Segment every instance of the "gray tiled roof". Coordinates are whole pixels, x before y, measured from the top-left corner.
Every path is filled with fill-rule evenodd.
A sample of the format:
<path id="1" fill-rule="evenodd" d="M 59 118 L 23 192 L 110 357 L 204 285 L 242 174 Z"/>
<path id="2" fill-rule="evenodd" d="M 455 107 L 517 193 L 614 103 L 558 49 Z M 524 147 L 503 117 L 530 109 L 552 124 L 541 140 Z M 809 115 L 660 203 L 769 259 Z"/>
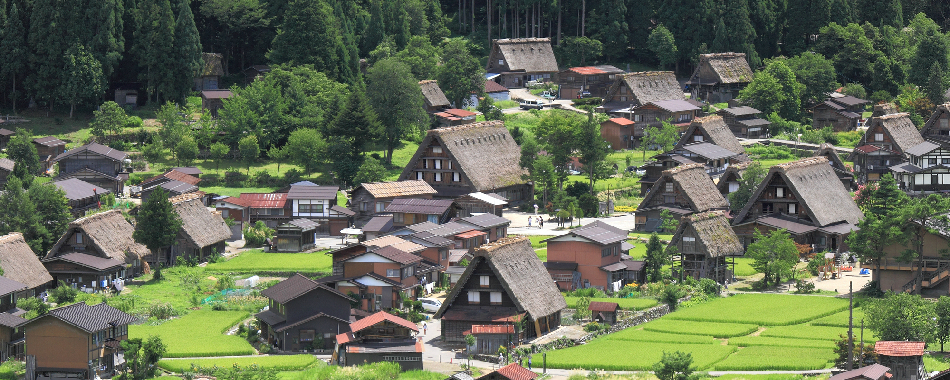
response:
<path id="1" fill-rule="evenodd" d="M 83 302 L 80 302 L 75 304 L 51 310 L 49 315 L 64 321 L 79 328 L 91 333 L 100 331 L 114 326 L 127 324 L 136 321 L 134 317 L 105 303 L 90 306 Z"/>

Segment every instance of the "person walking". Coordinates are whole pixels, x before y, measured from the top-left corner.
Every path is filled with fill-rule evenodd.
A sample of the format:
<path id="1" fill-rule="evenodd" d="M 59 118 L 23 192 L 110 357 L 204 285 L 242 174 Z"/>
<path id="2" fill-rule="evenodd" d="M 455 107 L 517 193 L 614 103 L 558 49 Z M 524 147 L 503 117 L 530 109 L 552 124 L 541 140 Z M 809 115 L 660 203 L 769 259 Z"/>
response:
<path id="1" fill-rule="evenodd" d="M 533 218 L 534 217 L 530 216 L 528 218 L 528 227 L 531 227 L 532 225 Z"/>
<path id="2" fill-rule="evenodd" d="M 427 333 L 427 326 L 426 322 L 423 322 L 423 335 L 426 335 Z"/>
<path id="3" fill-rule="evenodd" d="M 538 218 L 538 223 L 539 229 L 543 228 L 543 219 L 540 215 Z"/>
<path id="4" fill-rule="evenodd" d="M 532 357 L 530 354 L 528 357 L 528 365 L 530 371 L 532 368 Z"/>

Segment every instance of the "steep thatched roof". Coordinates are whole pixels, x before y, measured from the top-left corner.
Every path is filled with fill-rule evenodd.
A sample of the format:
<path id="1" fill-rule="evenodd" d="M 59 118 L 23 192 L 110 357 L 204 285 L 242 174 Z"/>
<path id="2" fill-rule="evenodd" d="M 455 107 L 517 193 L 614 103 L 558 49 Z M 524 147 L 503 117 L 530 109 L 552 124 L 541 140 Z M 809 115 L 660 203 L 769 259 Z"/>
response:
<path id="1" fill-rule="evenodd" d="M 945 103 L 940 105 L 937 105 L 934 111 L 929 118 L 920 132 L 923 137 L 930 139 L 937 139 L 943 141 L 950 140 L 950 136 L 946 135 L 941 135 L 939 131 L 948 129 L 942 128 L 938 122 L 941 118 L 946 119 L 946 115 L 950 113 L 950 103 Z"/>
<path id="2" fill-rule="evenodd" d="M 693 136 L 698 128 L 706 141 L 737 154 L 742 154 L 746 152 L 721 116 L 717 115 L 711 115 L 694 119 L 674 149 L 680 149 L 686 144 L 693 143 Z"/>
<path id="3" fill-rule="evenodd" d="M 734 164 L 729 166 L 724 173 L 720 176 L 716 186 L 720 193 L 725 193 L 728 191 L 728 187 L 727 183 L 732 180 L 741 180 L 746 170 L 754 161 L 747 161 Z"/>
<path id="4" fill-rule="evenodd" d="M 624 74 L 620 76 L 620 80 L 611 87 L 608 97 L 616 93 L 622 85 L 626 85 L 630 91 L 630 100 L 637 104 L 641 105 L 651 102 L 667 100 L 685 100 L 685 96 L 682 89 L 677 81 L 673 72 L 667 71 L 653 71 L 649 72 L 637 72 Z"/>
<path id="5" fill-rule="evenodd" d="M 919 144 L 924 142 L 921 132 L 916 128 L 910 118 L 908 113 L 895 113 L 874 118 L 873 122 L 869 127 L 869 131 L 879 125 L 883 127 L 885 133 L 890 136 L 893 143 L 892 150 L 902 152 Z M 867 141 L 869 135 L 873 135 L 871 132 L 864 135 L 863 143 L 877 143 L 873 141 Z"/>
<path id="6" fill-rule="evenodd" d="M 567 307 L 563 297 L 541 261 L 537 257 L 528 238 L 524 236 L 514 236 L 500 239 L 493 243 L 483 245 L 475 249 L 473 259 L 447 297 L 446 301 L 434 316 L 439 319 L 454 302 L 478 265 L 483 262 L 487 263 L 515 304 L 519 312 L 527 312 L 533 318 L 539 318 L 559 312 Z"/>
<path id="7" fill-rule="evenodd" d="M 0 236 L 0 267 L 4 272 L 3 276 L 26 285 L 30 288 L 35 288 L 54 281 L 52 277 L 36 255 L 25 241 L 21 233 L 15 232 L 6 235 Z"/>
<path id="8" fill-rule="evenodd" d="M 0 158 L 0 170 L 5 170 L 3 171 L 11 172 L 13 171 L 15 166 L 15 162 L 9 159 L 5 158 Z"/>
<path id="9" fill-rule="evenodd" d="M 149 249 L 133 240 L 134 227 L 128 222 L 120 211 L 116 210 L 109 211 L 78 219 L 70 223 L 68 229 L 46 255 L 46 259 L 73 252 L 65 245 L 68 238 L 72 236 L 74 232 L 82 231 L 88 243 L 95 250 L 95 254 L 101 257 L 110 258 L 128 263 L 136 259 L 140 259 L 149 254 Z"/>
<path id="10" fill-rule="evenodd" d="M 722 83 L 726 84 L 737 83 L 748 83 L 752 81 L 753 73 L 747 61 L 745 53 L 734 53 L 725 53 L 701 54 L 699 63 L 690 81 L 694 83 Z"/>
<path id="11" fill-rule="evenodd" d="M 173 208 L 182 220 L 182 228 L 180 233 L 198 247 L 203 248 L 223 241 L 231 237 L 231 231 L 219 213 L 212 212 L 202 204 L 201 199 L 202 194 L 190 193 L 169 199 L 173 204 Z"/>
<path id="12" fill-rule="evenodd" d="M 457 163 L 462 176 L 468 178 L 477 191 L 488 192 L 501 188 L 526 183 L 522 176 L 528 172 L 519 165 L 520 149 L 502 121 L 488 121 L 447 128 L 430 130 L 410 162 L 415 163 L 423 155 L 433 139 L 437 140 Z M 404 180 L 415 179 L 414 166 L 409 164 L 404 170 L 400 178 Z"/>
<path id="13" fill-rule="evenodd" d="M 437 80 L 424 80 L 419 82 L 420 87 L 427 107 L 447 107 L 451 105 L 449 101 L 439 86 Z"/>
<path id="14" fill-rule="evenodd" d="M 638 209 L 645 209 L 657 204 L 665 192 L 665 184 L 671 181 L 674 185 L 674 189 L 679 190 L 688 202 L 687 208 L 694 212 L 701 212 L 716 209 L 725 209 L 729 207 L 728 203 L 718 190 L 712 180 L 706 172 L 704 164 L 686 164 L 664 171 L 662 175 L 650 189 Z"/>
<path id="15" fill-rule="evenodd" d="M 831 166 L 827 158 L 819 156 L 773 166 L 750 200 L 734 219 L 736 223 L 744 223 L 750 214 L 751 209 L 762 196 L 766 188 L 776 176 L 781 177 L 795 198 L 801 202 L 804 210 L 816 226 L 822 227 L 843 221 L 856 225 L 864 217 L 863 213 L 857 206 Z"/>
<path id="16" fill-rule="evenodd" d="M 835 149 L 833 145 L 826 143 L 822 143 L 819 148 L 814 154 L 815 157 L 820 156 L 827 158 L 832 166 L 837 169 L 842 170 L 847 170 L 843 162 Z"/>
<path id="17" fill-rule="evenodd" d="M 522 71 L 527 73 L 538 72 L 549 72 L 553 73 L 558 71 L 558 65 L 551 46 L 551 42 L 550 38 L 516 38 L 514 39 L 503 39 L 493 40 L 493 45 L 497 47 L 498 51 L 503 57 L 508 67 L 508 71 Z"/>
<path id="18" fill-rule="evenodd" d="M 708 257 L 735 256 L 741 256 L 745 253 L 743 246 L 730 224 L 728 219 L 723 211 L 711 211 L 692 215 L 683 219 L 671 240 L 670 246 L 675 246 L 681 241 L 684 234 L 688 232 L 694 235 L 698 242 L 704 249 Z"/>

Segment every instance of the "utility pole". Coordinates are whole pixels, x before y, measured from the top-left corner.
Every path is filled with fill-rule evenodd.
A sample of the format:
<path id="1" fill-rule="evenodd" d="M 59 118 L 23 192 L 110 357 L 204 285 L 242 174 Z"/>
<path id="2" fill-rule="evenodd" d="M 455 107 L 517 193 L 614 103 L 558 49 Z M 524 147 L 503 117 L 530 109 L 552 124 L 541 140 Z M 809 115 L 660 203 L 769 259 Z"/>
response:
<path id="1" fill-rule="evenodd" d="M 853 347 L 854 349 L 853 340 L 853 281 L 849 281 L 849 318 L 848 341 L 848 350 L 847 365 L 846 370 L 850 372 L 853 368 Z M 862 330 L 862 343 L 863 341 L 863 328 Z"/>

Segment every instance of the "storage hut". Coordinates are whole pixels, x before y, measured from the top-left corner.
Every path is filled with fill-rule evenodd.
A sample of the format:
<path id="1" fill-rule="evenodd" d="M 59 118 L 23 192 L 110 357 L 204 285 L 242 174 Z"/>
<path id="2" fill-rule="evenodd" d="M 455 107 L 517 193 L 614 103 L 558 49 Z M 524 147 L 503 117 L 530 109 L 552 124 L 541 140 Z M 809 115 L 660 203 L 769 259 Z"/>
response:
<path id="1" fill-rule="evenodd" d="M 617 320 L 617 312 L 619 308 L 618 303 L 612 302 L 605 302 L 591 301 L 588 310 L 592 313 L 591 315 L 593 320 L 599 323 L 610 325 L 614 325 Z"/>
<path id="2" fill-rule="evenodd" d="M 315 247 L 316 231 L 319 222 L 304 218 L 299 218 L 284 224 L 277 227 L 276 232 L 276 250 L 279 252 L 301 252 Z"/>

